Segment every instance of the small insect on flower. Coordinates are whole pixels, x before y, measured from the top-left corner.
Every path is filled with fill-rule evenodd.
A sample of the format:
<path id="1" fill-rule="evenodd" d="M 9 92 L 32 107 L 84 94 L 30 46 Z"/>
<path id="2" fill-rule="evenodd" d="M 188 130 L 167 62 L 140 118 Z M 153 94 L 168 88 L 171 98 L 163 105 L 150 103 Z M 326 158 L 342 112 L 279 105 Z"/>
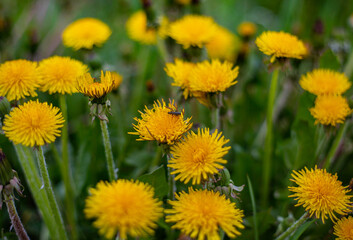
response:
<path id="1" fill-rule="evenodd" d="M 168 114 L 179 116 L 183 113 L 184 115 L 184 110 L 183 108 L 182 112 L 179 112 L 177 107 L 171 100 L 170 98 L 169 101 L 170 105 L 174 106 L 173 107 L 173 108 L 168 106 L 166 107 L 172 111 L 168 112 Z"/>

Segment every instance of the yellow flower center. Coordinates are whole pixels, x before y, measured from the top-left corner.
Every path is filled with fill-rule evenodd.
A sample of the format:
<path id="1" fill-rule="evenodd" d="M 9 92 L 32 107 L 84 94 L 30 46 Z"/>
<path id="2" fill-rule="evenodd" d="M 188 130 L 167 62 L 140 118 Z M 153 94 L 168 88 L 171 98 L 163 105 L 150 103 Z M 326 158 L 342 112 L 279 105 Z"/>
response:
<path id="1" fill-rule="evenodd" d="M 194 152 L 193 158 L 194 162 L 200 164 L 198 165 L 203 165 L 205 162 L 206 152 L 205 150 L 201 148 L 197 148 Z"/>

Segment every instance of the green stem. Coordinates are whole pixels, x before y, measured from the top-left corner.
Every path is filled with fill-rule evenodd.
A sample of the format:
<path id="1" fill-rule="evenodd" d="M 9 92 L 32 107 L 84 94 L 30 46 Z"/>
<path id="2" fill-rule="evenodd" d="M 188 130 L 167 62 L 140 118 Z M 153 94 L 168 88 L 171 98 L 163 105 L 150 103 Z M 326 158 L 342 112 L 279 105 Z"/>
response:
<path id="1" fill-rule="evenodd" d="M 9 215 L 11 222 L 12 225 L 15 230 L 17 236 L 19 240 L 29 240 L 29 236 L 28 236 L 26 231 L 23 225 L 17 212 L 13 198 L 13 196 L 7 196 L 5 193 L 5 201 Z"/>
<path id="2" fill-rule="evenodd" d="M 109 179 L 111 182 L 117 179 L 117 176 L 114 165 L 114 160 L 112 150 L 111 143 L 109 135 L 108 127 L 106 121 L 102 120 L 100 120 L 100 124 L 102 133 L 103 140 L 105 151 L 106 158 L 107 162 L 108 173 L 109 175 Z"/>
<path id="3" fill-rule="evenodd" d="M 60 167 L 64 183 L 65 189 L 65 196 L 66 214 L 66 218 L 70 227 L 71 239 L 78 239 L 76 221 L 75 222 L 76 217 L 75 202 L 73 184 L 69 158 L 68 145 L 69 140 L 68 137 L 68 117 L 66 99 L 66 95 L 61 94 L 59 98 L 61 111 L 63 115 L 65 121 L 62 130 L 61 142 L 62 146 L 62 163 Z"/>
<path id="4" fill-rule="evenodd" d="M 214 123 L 215 129 L 218 129 L 218 131 L 221 131 L 222 127 L 221 116 L 222 98 L 222 93 L 218 93 L 215 97 L 215 106 L 216 104 L 214 111 Z"/>
<path id="5" fill-rule="evenodd" d="M 176 188 L 175 179 L 173 175 L 171 173 L 171 169 L 167 167 L 168 171 L 168 176 L 169 192 L 169 199 L 171 200 L 175 200 L 175 195 L 174 193 L 176 192 Z M 167 155 L 167 162 L 169 165 L 169 161 L 171 158 L 170 153 L 165 154 Z"/>
<path id="6" fill-rule="evenodd" d="M 273 121 L 272 123 L 273 116 L 273 112 L 276 94 L 277 90 L 278 80 L 279 69 L 278 68 L 273 71 L 271 82 L 270 85 L 270 90 L 268 98 L 267 112 L 266 121 L 267 130 L 265 142 L 264 156 L 263 169 L 263 185 L 262 200 L 263 206 L 267 206 L 269 191 L 270 180 L 272 163 L 273 141 Z"/>
<path id="7" fill-rule="evenodd" d="M 51 209 L 60 235 L 61 235 L 60 239 L 68 239 L 67 236 L 64 226 L 64 224 L 60 213 L 59 208 L 55 199 L 54 193 L 50 182 L 49 175 L 46 164 L 44 156 L 42 147 L 38 145 L 38 149 L 36 150 L 39 168 L 43 183 L 43 186 L 48 198 Z"/>
<path id="8" fill-rule="evenodd" d="M 353 70 L 353 51 L 352 51 L 349 56 L 346 64 L 344 70 L 345 75 L 349 78 L 350 78 L 351 74 L 352 76 Z"/>
<path id="9" fill-rule="evenodd" d="M 348 126 L 347 122 L 346 122 L 341 125 L 337 134 L 330 149 L 324 164 L 324 169 L 329 169 L 331 166 L 333 162 L 336 155 L 338 149 L 341 144 L 342 140 L 344 136 Z"/>
<path id="10" fill-rule="evenodd" d="M 291 225 L 288 229 L 275 239 L 276 240 L 284 240 L 298 229 L 301 225 L 305 223 L 308 218 L 309 215 L 308 212 L 305 212 L 295 223 Z"/>
<path id="11" fill-rule="evenodd" d="M 45 191 L 41 187 L 41 181 L 36 167 L 32 156 L 28 150 L 29 149 L 20 145 L 14 145 L 17 155 L 32 195 L 37 206 L 49 231 L 51 238 L 59 240 L 60 238 L 53 214 Z"/>

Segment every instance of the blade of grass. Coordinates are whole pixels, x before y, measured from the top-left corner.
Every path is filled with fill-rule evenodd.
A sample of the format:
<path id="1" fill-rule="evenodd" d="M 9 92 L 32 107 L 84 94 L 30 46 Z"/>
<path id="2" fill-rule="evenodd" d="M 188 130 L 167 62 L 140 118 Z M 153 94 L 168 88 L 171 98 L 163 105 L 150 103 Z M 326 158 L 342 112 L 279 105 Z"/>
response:
<path id="1" fill-rule="evenodd" d="M 257 221 L 256 204 L 253 190 L 252 186 L 251 181 L 248 175 L 247 174 L 247 179 L 249 188 L 249 192 L 252 206 L 253 213 L 254 227 L 255 240 L 259 240 L 258 227 Z"/>

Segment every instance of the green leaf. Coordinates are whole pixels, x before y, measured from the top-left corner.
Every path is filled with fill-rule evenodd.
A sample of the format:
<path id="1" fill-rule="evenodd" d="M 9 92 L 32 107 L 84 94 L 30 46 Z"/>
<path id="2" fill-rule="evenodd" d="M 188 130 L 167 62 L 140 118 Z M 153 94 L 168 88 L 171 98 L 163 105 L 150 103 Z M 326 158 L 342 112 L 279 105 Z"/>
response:
<path id="1" fill-rule="evenodd" d="M 300 226 L 296 231 L 296 233 L 289 239 L 291 240 L 295 240 L 299 239 L 299 238 L 303 233 L 315 220 L 310 220 L 312 221 L 309 221 Z"/>
<path id="2" fill-rule="evenodd" d="M 341 67 L 341 65 L 336 55 L 329 49 L 328 50 L 324 52 L 320 59 L 320 65 L 319 63 L 320 68 L 326 68 L 334 70 L 340 71 Z"/>
<path id="3" fill-rule="evenodd" d="M 166 177 L 164 166 L 160 166 L 160 167 L 153 171 L 153 172 L 140 176 L 138 179 L 139 180 L 146 183 L 150 184 L 155 190 L 155 195 L 160 198 L 161 198 L 167 195 L 169 187 L 167 182 Z"/>

